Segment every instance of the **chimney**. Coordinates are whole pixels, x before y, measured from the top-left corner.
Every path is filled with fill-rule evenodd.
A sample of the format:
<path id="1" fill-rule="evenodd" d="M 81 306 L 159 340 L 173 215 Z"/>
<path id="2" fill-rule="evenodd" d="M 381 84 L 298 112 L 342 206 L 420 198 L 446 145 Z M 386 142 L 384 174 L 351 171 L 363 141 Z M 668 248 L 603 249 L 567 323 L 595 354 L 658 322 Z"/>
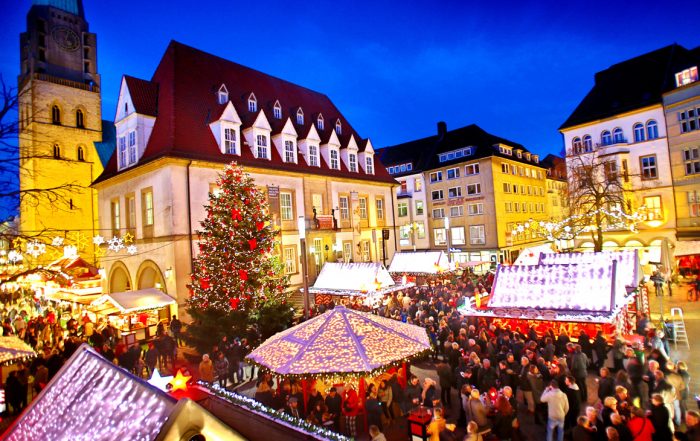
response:
<path id="1" fill-rule="evenodd" d="M 437 124 L 437 130 L 438 136 L 440 140 L 443 139 L 446 132 L 447 131 L 446 124 L 444 121 L 439 121 Z"/>

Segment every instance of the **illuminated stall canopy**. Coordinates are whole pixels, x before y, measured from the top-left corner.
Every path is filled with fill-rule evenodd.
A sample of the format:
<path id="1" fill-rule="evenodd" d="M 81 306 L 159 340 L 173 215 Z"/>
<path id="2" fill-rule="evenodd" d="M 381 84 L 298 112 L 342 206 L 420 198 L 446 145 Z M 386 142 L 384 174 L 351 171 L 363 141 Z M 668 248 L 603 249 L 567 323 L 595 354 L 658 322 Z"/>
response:
<path id="1" fill-rule="evenodd" d="M 94 313 L 102 315 L 121 314 L 128 314 L 138 312 L 163 308 L 170 305 L 176 304 L 175 299 L 155 288 L 147 288 L 142 290 L 105 294 L 91 303 L 91 309 Z"/>
<path id="2" fill-rule="evenodd" d="M 0 336 L 0 365 L 4 365 L 28 359 L 36 356 L 36 354 L 32 347 L 17 337 L 15 336 Z"/>
<path id="3" fill-rule="evenodd" d="M 405 252 L 395 253 L 388 270 L 392 274 L 415 276 L 432 276 L 451 271 L 447 256 L 443 251 L 427 251 L 425 252 Z"/>
<path id="4" fill-rule="evenodd" d="M 618 251 L 611 251 L 580 253 L 541 253 L 539 257 L 539 264 L 547 265 L 558 264 L 570 264 L 601 263 L 617 261 L 617 271 L 616 276 L 622 280 L 625 286 L 632 289 L 636 289 L 642 281 L 644 276 L 642 271 L 638 254 L 638 250 L 620 250 Z"/>
<path id="5" fill-rule="evenodd" d="M 336 263 L 326 262 L 313 286 L 308 291 L 312 294 L 320 294 L 346 296 L 352 296 L 375 297 L 380 296 L 414 286 L 414 283 L 405 283 L 399 284 L 395 283 L 388 271 L 379 263 Z"/>

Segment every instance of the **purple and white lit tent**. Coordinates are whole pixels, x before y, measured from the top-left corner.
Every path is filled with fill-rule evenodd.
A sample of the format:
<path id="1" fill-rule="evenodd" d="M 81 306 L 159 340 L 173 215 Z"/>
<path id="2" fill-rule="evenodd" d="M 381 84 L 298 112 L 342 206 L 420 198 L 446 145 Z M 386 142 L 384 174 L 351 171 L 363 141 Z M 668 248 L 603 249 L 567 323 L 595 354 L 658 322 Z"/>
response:
<path id="1" fill-rule="evenodd" d="M 644 276 L 641 268 L 638 250 L 620 250 L 618 251 L 588 252 L 582 253 L 541 253 L 539 257 L 539 264 L 547 265 L 558 264 L 578 264 L 617 261 L 617 266 L 616 277 L 620 278 L 628 289 L 636 289 L 642 281 Z"/>

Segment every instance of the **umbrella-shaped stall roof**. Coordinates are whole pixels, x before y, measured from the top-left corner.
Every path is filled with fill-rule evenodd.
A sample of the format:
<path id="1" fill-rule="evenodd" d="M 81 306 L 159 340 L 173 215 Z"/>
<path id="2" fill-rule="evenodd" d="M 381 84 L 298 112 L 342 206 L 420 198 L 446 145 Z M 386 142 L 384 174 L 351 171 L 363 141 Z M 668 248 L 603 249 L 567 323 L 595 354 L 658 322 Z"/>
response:
<path id="1" fill-rule="evenodd" d="M 425 329 L 398 321 L 338 306 L 319 316 L 273 336 L 249 354 L 247 358 L 279 375 L 316 377 L 323 375 L 372 375 L 394 364 L 422 354 L 430 349 L 430 343 Z"/>
<path id="2" fill-rule="evenodd" d="M 383 295 L 416 285 L 412 283 L 396 284 L 387 270 L 379 263 L 336 263 L 326 262 L 313 286 L 309 289 L 309 293 L 316 294 L 325 294 L 347 296 L 364 296 Z"/>
<path id="3" fill-rule="evenodd" d="M 175 299 L 155 288 L 147 288 L 140 290 L 106 294 L 93 301 L 90 306 L 93 312 L 104 315 L 117 314 L 126 314 L 141 311 L 157 309 L 176 303 Z"/>
<path id="4" fill-rule="evenodd" d="M 28 358 L 37 356 L 32 347 L 17 337 L 15 336 L 2 336 L 0 339 L 0 364 L 8 364 L 18 360 L 22 360 Z"/>

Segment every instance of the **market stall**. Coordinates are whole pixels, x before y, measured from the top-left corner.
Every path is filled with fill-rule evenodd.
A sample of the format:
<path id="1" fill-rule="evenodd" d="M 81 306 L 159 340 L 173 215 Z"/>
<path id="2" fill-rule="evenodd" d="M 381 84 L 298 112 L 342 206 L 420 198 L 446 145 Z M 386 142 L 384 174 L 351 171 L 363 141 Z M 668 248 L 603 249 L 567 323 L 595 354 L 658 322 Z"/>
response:
<path id="1" fill-rule="evenodd" d="M 156 288 L 147 288 L 142 290 L 105 294 L 92 302 L 88 308 L 91 313 L 99 317 L 105 317 L 116 328 L 120 330 L 124 343 L 128 346 L 140 341 L 146 340 L 155 337 L 158 324 L 171 316 L 170 306 L 176 304 L 176 300 Z"/>
<path id="2" fill-rule="evenodd" d="M 390 264 L 388 271 L 395 280 L 414 282 L 418 285 L 428 284 L 432 280 L 442 277 L 448 276 L 453 272 L 455 267 L 451 265 L 446 254 L 441 251 L 425 251 L 423 252 L 405 252 L 395 253 Z"/>
<path id="3" fill-rule="evenodd" d="M 540 263 L 541 255 L 544 254 L 548 255 L 556 253 L 555 248 L 553 243 L 548 243 L 526 248 L 521 251 L 513 265 L 536 265 Z"/>
<path id="4" fill-rule="evenodd" d="M 377 306 L 382 299 L 384 295 L 414 286 L 416 285 L 411 282 L 396 283 L 386 269 L 380 263 L 334 263 L 326 262 L 313 286 L 309 288 L 309 293 L 314 295 L 315 304 L 327 304 L 333 301 L 333 296 L 361 297 L 364 303 L 370 306 Z"/>
<path id="5" fill-rule="evenodd" d="M 684 277 L 700 276 L 700 241 L 677 241 L 673 252 L 678 268 L 679 274 Z"/>

